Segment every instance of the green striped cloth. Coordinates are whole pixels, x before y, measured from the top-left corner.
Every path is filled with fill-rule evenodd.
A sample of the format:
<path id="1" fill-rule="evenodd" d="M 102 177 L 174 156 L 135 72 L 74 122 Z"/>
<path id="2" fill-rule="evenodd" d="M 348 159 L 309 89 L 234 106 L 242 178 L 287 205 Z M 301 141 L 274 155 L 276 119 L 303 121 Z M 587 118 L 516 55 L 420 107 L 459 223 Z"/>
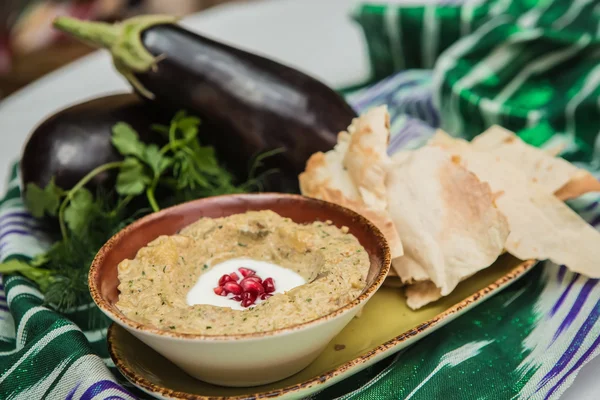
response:
<path id="1" fill-rule="evenodd" d="M 565 156 L 570 159 L 591 162 L 598 159 L 596 152 L 597 125 L 600 115 L 597 99 L 600 92 L 600 6 L 596 0 L 486 0 L 451 4 L 406 7 L 367 4 L 357 8 L 354 16 L 365 32 L 374 79 L 379 80 L 403 69 L 433 68 L 434 102 L 441 114 L 442 128 L 453 134 L 472 138 L 490 125 L 497 124 L 519 133 L 529 144 L 540 145 L 550 140 L 568 145 Z"/>
<path id="2" fill-rule="evenodd" d="M 389 152 L 418 147 L 440 126 L 456 135 L 471 138 L 495 122 L 517 131 L 528 142 L 541 147 L 564 145 L 564 156 L 594 171 L 599 158 L 595 153 L 600 90 L 598 37 L 599 1 L 574 0 L 536 1 L 477 1 L 417 7 L 366 5 L 357 8 L 353 15 L 365 31 L 376 83 L 347 97 L 358 112 L 379 104 L 388 104 L 392 119 Z M 313 396 L 314 400 L 347 399 L 551 399 L 559 397 L 573 381 L 579 370 L 600 352 L 600 289 L 598 281 L 574 274 L 565 267 L 544 263 L 511 287 L 397 355 Z M 125 399 L 146 397 L 122 380 L 108 356 L 105 342 L 106 324 L 91 316 L 99 312 L 88 302 L 61 316 L 43 303 L 43 294 L 28 280 L 16 275 L 5 278 L 0 289 L 0 399 Z M 36 221 L 26 212 L 20 197 L 18 171 L 15 166 L 5 198 L 0 203 L 0 258 L 4 261 L 14 258 L 27 260 L 46 249 L 49 243 Z M 600 226 L 600 194 L 593 193 L 570 202 L 570 206 L 593 226 Z"/>

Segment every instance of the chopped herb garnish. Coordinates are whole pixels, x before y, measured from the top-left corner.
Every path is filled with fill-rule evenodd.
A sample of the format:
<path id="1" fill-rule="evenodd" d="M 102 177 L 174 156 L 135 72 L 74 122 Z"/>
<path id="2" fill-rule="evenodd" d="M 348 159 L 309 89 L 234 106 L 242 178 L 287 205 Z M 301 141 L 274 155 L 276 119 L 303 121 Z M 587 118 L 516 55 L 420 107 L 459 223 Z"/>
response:
<path id="1" fill-rule="evenodd" d="M 212 329 L 212 326 L 206 326 L 206 329 Z"/>
<path id="2" fill-rule="evenodd" d="M 247 245 L 242 243 L 238 242 L 238 246 L 243 247 L 247 247 Z"/>
<path id="3" fill-rule="evenodd" d="M 312 300 L 312 298 L 307 298 L 306 300 L 307 302 L 311 302 Z"/>
<path id="4" fill-rule="evenodd" d="M 172 325 L 173 326 L 169 326 L 170 329 L 176 329 L 176 326 Z"/>

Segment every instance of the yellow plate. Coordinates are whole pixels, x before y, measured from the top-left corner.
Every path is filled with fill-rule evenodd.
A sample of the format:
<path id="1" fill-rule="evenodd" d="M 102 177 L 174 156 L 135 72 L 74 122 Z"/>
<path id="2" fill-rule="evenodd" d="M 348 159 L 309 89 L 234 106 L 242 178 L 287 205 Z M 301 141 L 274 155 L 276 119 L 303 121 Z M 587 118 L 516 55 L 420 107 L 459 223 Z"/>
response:
<path id="1" fill-rule="evenodd" d="M 367 304 L 360 318 L 355 318 L 328 346 L 315 362 L 294 376 L 272 384 L 250 388 L 229 388 L 216 386 L 194 379 L 120 327 L 114 324 L 110 328 L 108 334 L 109 351 L 116 366 L 131 383 L 155 397 L 166 399 L 250 399 L 275 398 L 280 399 L 301 398 L 323 389 L 358 372 L 382 359 L 395 353 L 436 330 L 494 294 L 505 288 L 527 272 L 535 265 L 535 261 L 521 261 L 509 255 L 503 255 L 489 268 L 462 282 L 452 294 L 417 311 L 408 310 L 401 289 L 382 287 Z"/>

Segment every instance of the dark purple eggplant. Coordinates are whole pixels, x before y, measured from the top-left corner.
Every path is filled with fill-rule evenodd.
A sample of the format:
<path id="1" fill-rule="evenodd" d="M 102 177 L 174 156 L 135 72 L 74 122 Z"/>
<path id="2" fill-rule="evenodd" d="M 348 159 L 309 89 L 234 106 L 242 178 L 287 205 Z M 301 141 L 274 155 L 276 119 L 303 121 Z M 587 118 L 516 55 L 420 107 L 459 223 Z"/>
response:
<path id="1" fill-rule="evenodd" d="M 307 159 L 316 151 L 327 151 L 335 145 L 337 132 L 347 128 L 356 114 L 339 94 L 314 78 L 271 60 L 223 44 L 191 32 L 177 25 L 173 16 L 143 16 L 130 19 L 114 25 L 104 23 L 83 21 L 64 17 L 55 19 L 55 27 L 93 45 L 110 49 L 116 69 L 125 76 L 139 94 L 169 108 L 185 109 L 197 116 L 217 134 L 199 138 L 204 143 L 215 146 L 224 160 L 238 161 L 228 166 L 238 173 L 247 171 L 249 159 L 261 152 L 282 148 L 286 153 L 270 158 L 269 165 L 279 167 L 283 172 L 283 179 L 296 187 L 298 174 L 304 170 Z"/>
<path id="2" fill-rule="evenodd" d="M 26 144 L 21 157 L 21 177 L 24 187 L 31 182 L 43 188 L 54 176 L 56 185 L 66 190 L 71 188 L 93 169 L 106 163 L 122 159 L 121 155 L 116 151 L 111 142 L 112 126 L 121 121 L 130 124 L 140 135 L 140 139 L 146 142 L 160 143 L 164 140 L 161 135 L 149 129 L 152 124 L 168 124 L 171 115 L 153 104 L 144 101 L 132 93 L 101 97 L 72 106 L 53 115 L 44 121 L 33 131 Z M 107 173 L 97 175 L 89 184 L 90 188 L 106 186 L 112 176 Z"/>

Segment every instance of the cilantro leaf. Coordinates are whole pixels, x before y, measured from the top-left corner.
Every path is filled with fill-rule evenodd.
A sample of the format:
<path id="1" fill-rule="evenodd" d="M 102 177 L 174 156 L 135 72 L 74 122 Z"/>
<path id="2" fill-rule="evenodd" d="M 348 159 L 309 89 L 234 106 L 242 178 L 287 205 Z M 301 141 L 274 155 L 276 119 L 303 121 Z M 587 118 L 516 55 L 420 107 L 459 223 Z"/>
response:
<path id="1" fill-rule="evenodd" d="M 171 124 L 177 124 L 181 119 L 186 117 L 187 113 L 185 110 L 179 110 L 173 117 L 171 121 Z"/>
<path id="2" fill-rule="evenodd" d="M 87 223 L 87 217 L 91 212 L 94 207 L 93 197 L 90 191 L 84 188 L 79 188 L 73 195 L 65 211 L 64 218 L 65 221 L 70 230 L 75 234 L 82 231 L 85 227 Z"/>
<path id="3" fill-rule="evenodd" d="M 196 117 L 189 117 L 185 116 L 187 117 L 183 117 L 177 121 L 177 128 L 183 135 L 184 141 L 188 141 L 196 137 L 198 132 L 198 127 L 200 124 L 200 119 Z"/>
<path id="4" fill-rule="evenodd" d="M 132 157 L 126 157 L 117 177 L 116 189 L 119 194 L 124 195 L 138 195 L 142 193 L 151 182 L 151 178 L 145 172 L 143 164 L 137 159 Z"/>
<path id="5" fill-rule="evenodd" d="M 28 209 L 34 217 L 41 218 L 46 214 L 52 216 L 56 215 L 60 202 L 61 196 L 63 195 L 64 191 L 55 185 L 53 178 L 46 186 L 43 190 L 34 183 L 28 183 L 26 188 L 25 203 Z"/>
<path id="6" fill-rule="evenodd" d="M 161 154 L 159 148 L 153 144 L 146 147 L 143 159 L 146 163 L 152 170 L 155 176 L 159 176 L 167 168 L 171 165 L 172 160 L 168 157 Z"/>
<path id="7" fill-rule="evenodd" d="M 167 126 L 159 124 L 152 124 L 151 127 L 151 129 L 155 131 L 163 134 L 168 137 L 169 129 Z"/>
<path id="8" fill-rule="evenodd" d="M 113 126 L 112 133 L 112 143 L 119 152 L 125 156 L 132 155 L 139 158 L 143 158 L 146 145 L 140 141 L 137 132 L 129 125 L 123 122 L 119 122 Z"/>

